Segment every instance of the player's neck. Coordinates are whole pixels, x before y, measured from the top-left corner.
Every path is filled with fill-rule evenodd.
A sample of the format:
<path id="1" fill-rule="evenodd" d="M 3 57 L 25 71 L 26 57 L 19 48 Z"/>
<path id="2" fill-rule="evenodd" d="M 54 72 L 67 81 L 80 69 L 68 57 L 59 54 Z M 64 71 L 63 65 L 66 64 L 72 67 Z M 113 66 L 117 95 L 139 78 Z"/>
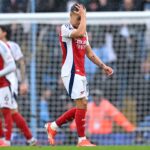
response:
<path id="1" fill-rule="evenodd" d="M 6 38 L 2 38 L 4 39 L 0 39 L 5 43 L 7 43 L 7 39 Z"/>

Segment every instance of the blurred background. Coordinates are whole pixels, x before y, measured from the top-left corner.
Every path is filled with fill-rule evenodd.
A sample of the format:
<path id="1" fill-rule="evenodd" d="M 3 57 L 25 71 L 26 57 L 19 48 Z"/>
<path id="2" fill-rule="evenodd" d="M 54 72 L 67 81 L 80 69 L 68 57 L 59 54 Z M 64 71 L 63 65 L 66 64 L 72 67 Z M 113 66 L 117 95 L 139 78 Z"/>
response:
<path id="1" fill-rule="evenodd" d="M 106 77 L 101 70 L 100 70 L 86 58 L 85 63 L 90 92 L 87 119 L 86 133 L 93 142 L 99 145 L 135 145 L 150 144 L 150 60 L 150 14 L 148 20 L 139 23 L 132 22 L 132 19 L 129 17 L 128 21 L 116 23 L 112 22 L 99 24 L 95 23 L 86 25 L 90 43 L 94 52 L 108 65 L 114 69 L 114 75 L 110 78 Z M 19 44 L 25 57 L 29 88 L 28 94 L 24 95 L 19 95 L 18 102 L 20 111 L 27 120 L 33 133 L 41 145 L 48 145 L 47 136 L 44 130 L 44 124 L 48 121 L 52 121 L 66 110 L 74 105 L 72 100 L 70 99 L 65 90 L 60 77 L 61 61 L 61 50 L 59 44 L 59 36 L 61 21 L 61 19 L 59 24 L 52 24 L 49 20 L 49 24 L 41 23 L 16 23 L 13 20 L 10 24 L 12 32 L 11 39 Z M 0 0 L 0 15 L 8 13 L 44 13 L 68 12 L 71 6 L 76 2 L 83 3 L 86 7 L 88 12 L 96 12 L 100 14 L 103 12 L 115 12 L 118 14 L 124 12 L 128 13 L 130 15 L 134 11 L 140 11 L 146 14 L 150 9 L 150 0 L 66 0 Z M 77 136 L 75 130 L 75 123 L 70 123 L 62 127 L 56 139 L 58 145 L 74 145 L 77 141 Z M 25 144 L 24 137 L 15 129 L 12 137 L 13 145 L 21 145 Z"/>
<path id="2" fill-rule="evenodd" d="M 73 0 L 60 0 L 62 1 L 56 0 L 34 0 L 35 2 L 35 12 L 43 12 L 41 13 L 48 12 L 64 12 L 68 11 L 70 7 L 74 2 L 78 2 L 84 4 L 86 7 L 88 12 L 89 11 L 138 11 L 142 11 L 149 8 L 149 0 L 77 0 L 79 1 Z M 27 12 L 31 12 L 31 0 L 1 0 L 0 3 L 0 12 L 5 13 L 12 13 Z"/>

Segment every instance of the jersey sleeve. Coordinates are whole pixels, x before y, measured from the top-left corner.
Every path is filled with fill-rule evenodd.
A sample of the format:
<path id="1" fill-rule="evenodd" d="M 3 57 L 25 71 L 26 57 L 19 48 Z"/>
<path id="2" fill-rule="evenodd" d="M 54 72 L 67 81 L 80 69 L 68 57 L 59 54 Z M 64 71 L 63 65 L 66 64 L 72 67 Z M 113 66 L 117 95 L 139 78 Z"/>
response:
<path id="1" fill-rule="evenodd" d="M 5 64 L 7 64 L 11 62 L 14 62 L 14 60 L 9 49 L 5 46 L 4 45 L 0 45 L 0 53 L 3 59 Z"/>
<path id="2" fill-rule="evenodd" d="M 17 43 L 13 42 L 8 43 L 10 44 L 11 50 L 13 57 L 15 60 L 16 61 L 17 61 L 22 58 L 23 58 L 23 54 L 20 47 Z"/>
<path id="3" fill-rule="evenodd" d="M 61 36 L 64 37 L 69 38 L 73 30 L 73 28 L 68 24 L 64 24 L 66 25 L 62 25 L 61 28 Z"/>
<path id="4" fill-rule="evenodd" d="M 0 71 L 0 77 L 1 77 L 5 76 L 14 71 L 15 71 L 16 67 L 14 60 L 9 49 L 1 43 L 0 46 L 0 54 L 3 60 L 4 64 L 4 68 L 1 70 Z"/>

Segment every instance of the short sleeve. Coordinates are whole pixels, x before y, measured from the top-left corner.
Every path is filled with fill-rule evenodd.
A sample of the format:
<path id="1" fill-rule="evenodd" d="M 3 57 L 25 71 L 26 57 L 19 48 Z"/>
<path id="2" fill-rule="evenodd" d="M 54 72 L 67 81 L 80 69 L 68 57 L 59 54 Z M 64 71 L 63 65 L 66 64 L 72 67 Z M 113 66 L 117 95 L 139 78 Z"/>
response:
<path id="1" fill-rule="evenodd" d="M 13 57 L 15 60 L 16 61 L 17 61 L 23 57 L 23 54 L 20 47 L 17 43 L 13 42 L 9 42 L 9 43 Z"/>
<path id="2" fill-rule="evenodd" d="M 5 46 L 2 44 L 0 44 L 0 53 L 5 63 L 6 64 L 10 62 L 14 62 L 14 60 L 9 49 Z"/>
<path id="3" fill-rule="evenodd" d="M 66 25 L 62 25 L 61 28 L 61 35 L 62 37 L 66 37 L 69 38 L 73 30 L 73 26 L 72 28 L 70 24 L 64 24 Z"/>

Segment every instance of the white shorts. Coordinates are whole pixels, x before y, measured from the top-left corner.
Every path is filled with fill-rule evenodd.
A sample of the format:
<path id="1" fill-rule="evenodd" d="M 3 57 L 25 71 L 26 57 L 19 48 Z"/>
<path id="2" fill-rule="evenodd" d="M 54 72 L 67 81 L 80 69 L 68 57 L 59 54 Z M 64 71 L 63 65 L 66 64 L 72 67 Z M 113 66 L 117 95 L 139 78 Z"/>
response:
<path id="1" fill-rule="evenodd" d="M 64 85 L 70 97 L 75 100 L 76 99 L 83 98 L 84 96 L 87 100 L 88 98 L 89 92 L 87 80 L 85 76 L 80 76 L 82 75 L 74 74 L 76 75 L 71 75 L 63 77 L 62 78 Z"/>
<path id="2" fill-rule="evenodd" d="M 12 92 L 10 87 L 2 87 L 4 88 L 0 88 L 0 108 L 4 108 L 17 109 L 18 106 L 16 100 L 16 94 Z"/>

